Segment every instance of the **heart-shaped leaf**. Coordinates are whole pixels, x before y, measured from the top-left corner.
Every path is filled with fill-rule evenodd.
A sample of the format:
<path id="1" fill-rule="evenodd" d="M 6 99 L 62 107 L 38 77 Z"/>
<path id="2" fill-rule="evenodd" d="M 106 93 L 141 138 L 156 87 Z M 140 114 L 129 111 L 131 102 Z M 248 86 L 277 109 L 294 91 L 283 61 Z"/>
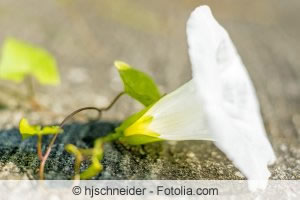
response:
<path id="1" fill-rule="evenodd" d="M 159 100 L 161 96 L 157 86 L 150 76 L 138 70 L 133 68 L 129 65 L 126 63 L 119 61 L 115 61 L 115 65 L 118 70 L 124 85 L 124 89 L 127 94 L 141 103 L 146 106 L 148 106 Z"/>
<path id="2" fill-rule="evenodd" d="M 43 49 L 34 46 L 25 42 L 12 38 L 7 38 L 4 42 L 2 49 L 2 53 L 0 63 L 0 78 L 11 80 L 17 82 L 23 81 L 26 76 L 30 75 L 34 77 L 42 84 L 56 85 L 60 83 L 59 72 L 58 73 L 56 62 L 54 58 L 50 53 Z"/>

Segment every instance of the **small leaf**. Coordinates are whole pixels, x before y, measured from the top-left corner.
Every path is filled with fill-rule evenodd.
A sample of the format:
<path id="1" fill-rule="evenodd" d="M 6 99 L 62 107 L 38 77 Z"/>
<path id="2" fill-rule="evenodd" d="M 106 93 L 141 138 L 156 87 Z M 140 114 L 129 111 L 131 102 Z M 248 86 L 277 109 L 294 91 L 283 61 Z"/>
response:
<path id="1" fill-rule="evenodd" d="M 27 139 L 29 137 L 39 135 L 45 135 L 54 134 L 58 134 L 63 132 L 63 128 L 62 130 L 59 126 L 46 126 L 42 128 L 43 127 L 36 125 L 37 126 L 33 126 L 29 124 L 27 119 L 24 118 L 20 120 L 19 127 L 20 134 L 21 134 L 23 139 Z"/>
<path id="2" fill-rule="evenodd" d="M 0 78 L 11 80 L 17 82 L 22 82 L 27 75 L 31 75 L 34 77 L 42 84 L 56 85 L 60 83 L 59 75 L 54 57 L 44 49 L 36 47 L 25 42 L 17 40 L 13 38 L 7 38 L 4 42 L 4 44 L 2 48 L 2 52 L 0 64 Z"/>
<path id="3" fill-rule="evenodd" d="M 161 96 L 157 87 L 153 80 L 146 74 L 133 68 L 127 64 L 123 62 L 119 61 L 115 61 L 115 65 L 118 70 L 124 85 L 124 88 L 125 92 L 133 98 L 142 103 L 143 105 L 148 106 L 159 100 Z"/>

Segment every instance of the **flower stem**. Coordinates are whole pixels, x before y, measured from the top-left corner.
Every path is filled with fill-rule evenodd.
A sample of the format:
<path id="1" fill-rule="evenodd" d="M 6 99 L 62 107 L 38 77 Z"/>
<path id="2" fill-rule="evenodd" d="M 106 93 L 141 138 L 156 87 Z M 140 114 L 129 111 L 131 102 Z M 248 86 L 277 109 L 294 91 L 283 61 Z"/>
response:
<path id="1" fill-rule="evenodd" d="M 29 100 L 30 98 L 30 100 L 35 98 L 35 91 L 34 86 L 33 79 L 30 75 L 29 78 L 28 76 L 26 80 L 27 94 Z"/>
<path id="2" fill-rule="evenodd" d="M 38 135 L 37 147 L 37 151 L 38 155 L 40 161 L 42 161 L 43 157 L 42 152 L 42 135 Z"/>
<path id="3" fill-rule="evenodd" d="M 77 155 L 75 159 L 75 164 L 74 169 L 75 173 L 74 180 L 79 180 L 80 178 L 80 166 L 83 159 L 81 154 L 79 155 Z"/>
<path id="4" fill-rule="evenodd" d="M 76 146 L 72 144 L 69 144 L 65 146 L 65 150 L 71 154 L 73 154 L 75 157 L 74 172 L 75 170 L 74 180 L 79 180 L 80 178 L 80 168 L 81 162 L 82 162 L 84 158 L 83 154 L 80 149 L 76 147 Z"/>
<path id="5" fill-rule="evenodd" d="M 102 109 L 104 111 L 106 111 L 110 109 L 117 101 L 121 96 L 125 94 L 125 92 L 122 92 L 118 94 L 108 106 Z"/>
<path id="6" fill-rule="evenodd" d="M 100 118 L 102 114 L 102 111 L 106 111 L 110 109 L 117 101 L 121 96 L 125 94 L 125 92 L 122 92 L 118 94 L 108 106 L 104 108 L 90 107 L 84 107 L 77 110 L 76 110 L 70 114 L 61 122 L 59 126 L 62 128 L 68 120 L 72 118 L 76 114 L 85 110 L 95 110 L 99 112 L 99 114 L 98 118 Z M 52 138 L 49 145 L 48 146 L 46 152 L 42 158 L 41 160 L 39 172 L 40 180 L 43 180 L 44 178 L 44 172 L 45 164 L 51 151 L 53 145 L 58 135 L 59 134 L 55 134 Z"/>

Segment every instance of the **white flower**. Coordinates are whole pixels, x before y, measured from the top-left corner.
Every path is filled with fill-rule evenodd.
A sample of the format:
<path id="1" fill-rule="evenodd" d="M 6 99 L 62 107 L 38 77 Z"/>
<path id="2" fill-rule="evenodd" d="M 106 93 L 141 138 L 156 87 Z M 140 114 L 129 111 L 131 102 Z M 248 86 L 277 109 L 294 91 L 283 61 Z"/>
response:
<path id="1" fill-rule="evenodd" d="M 259 104 L 255 92 L 253 85 L 245 68 L 227 32 L 214 18 L 208 6 L 199 6 L 191 15 L 187 23 L 187 31 L 189 50 L 193 74 L 193 79 L 175 91 L 165 96 L 146 111 L 141 118 L 131 125 L 125 132 L 125 136 L 140 135 L 144 135 L 165 140 L 213 140 L 218 148 L 223 151 L 239 170 L 250 180 L 260 180 L 260 186 L 257 182 L 249 185 L 252 190 L 265 187 L 270 174 L 267 166 L 275 161 L 275 156 L 266 135 L 260 112 Z"/>
<path id="2" fill-rule="evenodd" d="M 196 92 L 195 85 L 193 80 L 190 81 L 173 92 L 167 95 L 160 100 L 156 103 L 138 120 L 125 131 L 125 136 L 134 135 L 138 133 L 137 126 L 147 123 L 142 130 L 145 135 L 145 129 L 149 130 L 158 137 L 165 140 L 213 140 L 212 136 L 208 133 L 207 126 L 204 121 L 203 115 L 202 106 L 200 102 L 195 94 Z M 150 122 L 144 119 L 149 119 L 150 116 Z M 201 110 L 195 110 L 195 108 L 199 109 Z"/>

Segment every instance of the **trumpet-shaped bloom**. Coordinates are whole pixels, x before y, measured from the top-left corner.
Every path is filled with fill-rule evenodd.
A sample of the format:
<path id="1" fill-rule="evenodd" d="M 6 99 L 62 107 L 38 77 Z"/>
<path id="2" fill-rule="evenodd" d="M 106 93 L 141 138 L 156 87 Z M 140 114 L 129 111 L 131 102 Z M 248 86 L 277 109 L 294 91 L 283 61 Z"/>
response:
<path id="1" fill-rule="evenodd" d="M 213 140 L 218 148 L 223 151 L 239 170 L 250 180 L 260 180 L 260 182 L 250 182 L 250 189 L 262 188 L 265 187 L 270 174 L 267 166 L 275 161 L 275 156 L 271 146 L 266 136 L 258 102 L 253 85 L 245 68 L 227 32 L 214 18 L 208 6 L 199 6 L 191 15 L 187 23 L 187 35 L 189 50 L 189 54 L 192 66 L 193 79 L 178 89 L 162 98 L 148 109 L 138 120 L 125 130 L 125 136 L 143 134 L 156 138 L 168 140 Z"/>
<path id="2" fill-rule="evenodd" d="M 208 133 L 206 122 L 205 124 L 204 114 L 201 102 L 196 94 L 196 90 L 194 80 L 191 80 L 173 92 L 167 95 L 161 99 L 151 107 L 149 109 L 146 113 L 133 124 L 125 130 L 125 136 L 140 135 L 140 134 L 145 135 L 152 137 L 157 137 L 164 140 L 213 140 L 212 135 Z"/>

